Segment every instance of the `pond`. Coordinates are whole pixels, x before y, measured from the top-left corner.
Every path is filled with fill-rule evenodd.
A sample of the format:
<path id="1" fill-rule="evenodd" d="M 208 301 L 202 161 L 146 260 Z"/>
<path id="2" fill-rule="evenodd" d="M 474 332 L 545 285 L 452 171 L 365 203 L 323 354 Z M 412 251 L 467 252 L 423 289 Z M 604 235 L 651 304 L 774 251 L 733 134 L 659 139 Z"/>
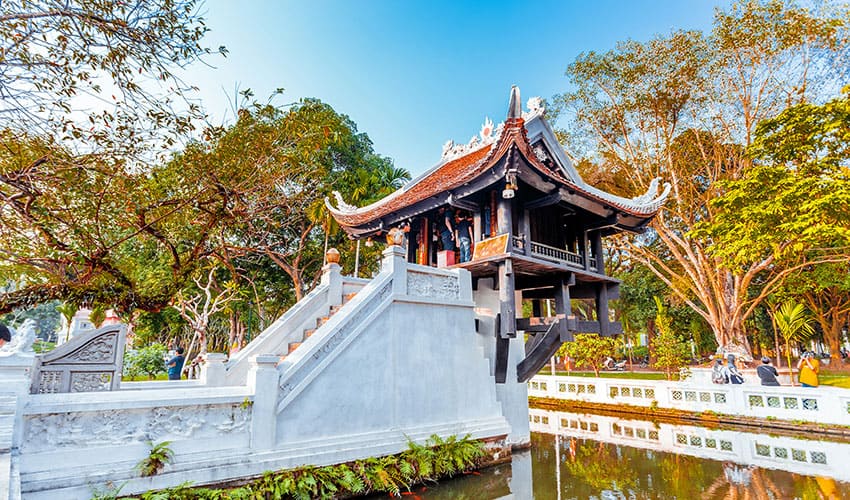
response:
<path id="1" fill-rule="evenodd" d="M 650 499 L 723 499 L 727 498 L 788 499 L 850 498 L 850 442 L 777 435 L 756 429 L 748 430 L 704 427 L 626 419 L 613 416 L 572 413 L 532 409 L 530 414 L 532 435 L 532 449 L 515 455 L 512 463 L 491 468 L 434 486 L 418 487 L 403 497 L 424 500 L 449 500 L 510 498 L 519 500 L 614 499 L 625 498 Z"/>

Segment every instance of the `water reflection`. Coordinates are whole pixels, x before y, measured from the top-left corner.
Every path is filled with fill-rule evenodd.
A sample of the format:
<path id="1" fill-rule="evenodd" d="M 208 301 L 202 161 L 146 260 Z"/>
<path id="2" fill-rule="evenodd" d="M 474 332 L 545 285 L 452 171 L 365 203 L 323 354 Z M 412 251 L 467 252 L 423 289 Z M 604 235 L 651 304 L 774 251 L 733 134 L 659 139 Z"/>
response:
<path id="1" fill-rule="evenodd" d="M 825 440 L 805 439 L 767 434 L 625 419 L 609 416 L 547 411 L 531 409 L 532 448 L 530 452 L 515 454 L 514 463 L 414 492 L 420 499 L 517 499 L 558 500 L 594 498 L 687 499 L 695 498 L 709 500 L 741 498 L 762 499 L 833 499 L 850 498 L 850 444 Z"/>

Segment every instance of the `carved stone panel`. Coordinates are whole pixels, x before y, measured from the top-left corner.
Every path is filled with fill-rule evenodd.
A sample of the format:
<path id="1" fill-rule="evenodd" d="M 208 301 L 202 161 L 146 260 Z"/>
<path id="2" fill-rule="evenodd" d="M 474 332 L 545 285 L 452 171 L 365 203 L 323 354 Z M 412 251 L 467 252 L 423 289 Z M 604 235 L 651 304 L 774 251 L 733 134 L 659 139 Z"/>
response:
<path id="1" fill-rule="evenodd" d="M 117 337 L 117 333 L 111 333 L 99 337 L 67 356 L 63 361 L 68 362 L 93 363 L 110 363 L 113 361 L 115 348 Z"/>
<path id="2" fill-rule="evenodd" d="M 445 300 L 459 300 L 459 285 L 457 277 L 409 271 L 407 274 L 407 295 L 429 297 Z"/>
<path id="3" fill-rule="evenodd" d="M 112 378 L 113 374 L 109 372 L 71 372 L 71 379 L 70 392 L 92 392 L 109 391 L 111 386 Z"/>
<path id="4" fill-rule="evenodd" d="M 179 407 L 159 407 L 140 409 L 118 409 L 95 412 L 80 412 L 32 415 L 25 417 L 23 451 L 32 453 L 47 450 L 142 443 L 149 441 L 176 440 L 210 438 L 246 432 L 250 428 L 251 410 L 240 405 L 230 403 L 225 405 L 194 405 Z"/>
<path id="5" fill-rule="evenodd" d="M 36 356 L 32 377 L 30 393 L 58 393 L 115 390 L 119 388 L 123 362 L 124 342 L 126 327 L 120 324 L 106 326 L 98 329 L 84 332 L 50 352 Z"/>

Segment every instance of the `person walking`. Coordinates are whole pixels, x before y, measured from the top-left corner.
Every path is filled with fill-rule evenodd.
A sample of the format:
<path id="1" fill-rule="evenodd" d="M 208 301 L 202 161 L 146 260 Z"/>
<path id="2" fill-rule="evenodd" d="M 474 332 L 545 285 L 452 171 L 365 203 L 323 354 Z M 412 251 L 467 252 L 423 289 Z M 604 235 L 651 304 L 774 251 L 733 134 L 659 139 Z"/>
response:
<path id="1" fill-rule="evenodd" d="M 184 353 L 184 349 L 181 347 L 177 347 L 176 351 L 176 355 L 169 360 L 167 364 L 168 380 L 180 380 L 182 368 L 185 361 Z"/>
<path id="2" fill-rule="evenodd" d="M 773 365 L 772 367 L 770 358 L 766 357 L 762 357 L 762 364 L 756 368 L 757 375 L 761 381 L 761 386 L 779 386 L 781 385 L 778 380 L 778 371 Z"/>
<path id="3" fill-rule="evenodd" d="M 820 363 L 814 356 L 812 352 L 804 352 L 798 362 L 797 367 L 799 371 L 799 381 L 803 387 L 819 387 L 819 369 Z"/>

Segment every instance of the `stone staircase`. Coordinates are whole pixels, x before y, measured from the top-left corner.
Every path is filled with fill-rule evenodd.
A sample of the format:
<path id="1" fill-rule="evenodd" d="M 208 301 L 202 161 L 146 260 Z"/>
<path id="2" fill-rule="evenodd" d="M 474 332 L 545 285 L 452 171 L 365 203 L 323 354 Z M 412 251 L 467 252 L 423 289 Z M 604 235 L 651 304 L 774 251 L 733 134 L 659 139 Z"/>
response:
<path id="1" fill-rule="evenodd" d="M 343 296 L 343 304 L 330 306 L 328 315 L 323 316 L 316 319 L 316 328 L 303 329 L 302 340 L 297 342 L 290 342 L 288 348 L 288 352 L 280 357 L 281 362 L 285 359 L 287 355 L 292 353 L 299 347 L 330 319 L 334 315 L 343 308 L 343 306 L 351 300 L 358 292 L 353 292 Z"/>

